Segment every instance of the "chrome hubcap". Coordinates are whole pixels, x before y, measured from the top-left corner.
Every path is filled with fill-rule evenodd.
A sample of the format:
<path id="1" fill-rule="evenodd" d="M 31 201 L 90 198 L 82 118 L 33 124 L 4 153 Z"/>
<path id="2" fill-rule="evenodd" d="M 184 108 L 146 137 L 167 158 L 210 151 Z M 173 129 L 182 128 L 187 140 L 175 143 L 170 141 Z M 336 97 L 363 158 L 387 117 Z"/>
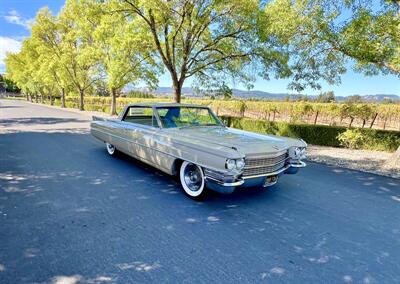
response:
<path id="1" fill-rule="evenodd" d="M 115 150 L 115 147 L 112 145 L 108 143 L 106 144 L 107 150 L 110 154 L 113 154 Z"/>
<path id="2" fill-rule="evenodd" d="M 190 164 L 188 165 L 187 165 L 184 171 L 184 180 L 188 188 L 192 191 L 197 191 L 201 188 L 202 182 L 202 176 L 200 170 L 196 165 Z"/>

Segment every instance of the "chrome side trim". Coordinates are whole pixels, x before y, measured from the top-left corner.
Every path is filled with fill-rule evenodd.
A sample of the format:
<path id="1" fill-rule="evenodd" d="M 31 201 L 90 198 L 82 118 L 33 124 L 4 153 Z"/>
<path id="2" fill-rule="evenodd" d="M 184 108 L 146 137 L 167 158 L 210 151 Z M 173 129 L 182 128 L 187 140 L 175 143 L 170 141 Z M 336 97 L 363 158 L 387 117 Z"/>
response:
<path id="1" fill-rule="evenodd" d="M 220 171 L 220 169 L 214 168 L 210 168 L 209 166 L 190 160 L 181 156 L 177 156 L 163 151 L 157 149 L 137 142 L 108 132 L 106 132 L 97 128 L 92 127 L 90 131 L 97 131 L 106 135 L 110 135 L 111 136 L 129 143 L 132 143 L 139 146 L 149 148 L 155 151 L 177 159 L 185 160 L 186 161 L 200 166 L 206 168 L 208 168 L 215 171 Z M 135 155 L 131 153 L 127 155 L 133 155 L 134 157 L 138 157 Z M 154 142 L 159 140 L 153 138 Z M 187 146 L 191 149 L 193 147 Z M 207 152 L 205 152 L 211 154 L 213 153 Z M 219 156 L 222 157 L 224 156 Z"/>
<path id="2" fill-rule="evenodd" d="M 229 183 L 225 183 L 213 178 L 209 177 L 206 176 L 205 178 L 206 180 L 210 180 L 214 182 L 215 182 L 220 185 L 229 187 L 234 186 L 238 186 L 242 185 L 245 181 L 242 179 L 239 180 L 234 182 Z"/>
<path id="3" fill-rule="evenodd" d="M 258 175 L 248 176 L 243 177 L 243 179 L 248 179 L 262 177 L 270 176 L 279 174 L 283 172 L 289 168 L 292 167 L 301 168 L 306 166 L 306 163 L 300 160 L 298 164 L 289 164 L 281 169 L 277 171 L 269 173 L 263 174 Z"/>

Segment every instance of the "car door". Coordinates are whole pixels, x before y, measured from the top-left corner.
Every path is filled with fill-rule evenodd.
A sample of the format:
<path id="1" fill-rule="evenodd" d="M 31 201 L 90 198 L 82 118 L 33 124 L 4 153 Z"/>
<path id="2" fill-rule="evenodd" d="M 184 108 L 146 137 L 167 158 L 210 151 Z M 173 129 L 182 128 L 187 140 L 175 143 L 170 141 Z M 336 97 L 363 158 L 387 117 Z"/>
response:
<path id="1" fill-rule="evenodd" d="M 153 111 L 151 107 L 145 107 L 133 106 L 128 108 L 126 114 L 122 120 L 123 130 L 123 136 L 126 143 L 125 147 L 128 153 L 139 158 L 148 162 L 154 163 L 155 152 L 152 146 L 154 144 L 153 141 L 154 134 L 158 127 L 157 122 L 153 116 Z"/>

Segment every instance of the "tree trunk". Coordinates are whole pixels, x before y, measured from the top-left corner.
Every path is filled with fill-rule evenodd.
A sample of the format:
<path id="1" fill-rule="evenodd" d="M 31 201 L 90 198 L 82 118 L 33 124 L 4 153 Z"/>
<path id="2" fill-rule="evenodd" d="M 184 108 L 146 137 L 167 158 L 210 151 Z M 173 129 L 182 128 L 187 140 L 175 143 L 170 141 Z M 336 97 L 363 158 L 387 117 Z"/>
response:
<path id="1" fill-rule="evenodd" d="M 26 100 L 29 101 L 29 94 L 26 94 Z"/>
<path id="2" fill-rule="evenodd" d="M 276 111 L 273 111 L 273 121 L 275 121 L 276 113 Z"/>
<path id="3" fill-rule="evenodd" d="M 363 120 L 362 127 L 363 129 L 366 123 L 366 120 L 364 119 Z"/>
<path id="4" fill-rule="evenodd" d="M 314 125 L 316 125 L 319 113 L 319 111 L 317 111 L 315 117 L 314 121 Z"/>
<path id="5" fill-rule="evenodd" d="M 116 115 L 116 90 L 115 88 L 111 88 L 111 94 L 112 98 L 111 103 L 111 115 Z"/>
<path id="6" fill-rule="evenodd" d="M 84 110 L 84 90 L 80 90 L 79 93 L 80 93 L 79 104 L 79 110 L 82 111 Z"/>
<path id="7" fill-rule="evenodd" d="M 385 130 L 386 129 L 387 119 L 386 117 L 384 120 L 383 129 Z"/>
<path id="8" fill-rule="evenodd" d="M 35 94 L 35 102 L 38 103 L 38 94 Z"/>
<path id="9" fill-rule="evenodd" d="M 65 90 L 63 87 L 61 90 L 61 108 L 65 108 Z"/>
<path id="10" fill-rule="evenodd" d="M 54 104 L 54 102 L 52 94 L 49 95 L 50 101 L 50 105 L 53 106 Z"/>
<path id="11" fill-rule="evenodd" d="M 44 95 L 42 94 L 40 94 L 40 103 L 43 104 L 44 102 Z"/>
<path id="12" fill-rule="evenodd" d="M 351 127 L 354 120 L 354 119 L 352 116 L 350 119 L 349 127 Z"/>
<path id="13" fill-rule="evenodd" d="M 180 103 L 181 101 L 182 84 L 180 84 L 178 80 L 173 80 L 174 96 L 174 100 L 176 103 Z"/>
<path id="14" fill-rule="evenodd" d="M 375 113 L 375 114 L 371 123 L 369 127 L 371 129 L 373 126 L 378 115 L 378 113 Z"/>

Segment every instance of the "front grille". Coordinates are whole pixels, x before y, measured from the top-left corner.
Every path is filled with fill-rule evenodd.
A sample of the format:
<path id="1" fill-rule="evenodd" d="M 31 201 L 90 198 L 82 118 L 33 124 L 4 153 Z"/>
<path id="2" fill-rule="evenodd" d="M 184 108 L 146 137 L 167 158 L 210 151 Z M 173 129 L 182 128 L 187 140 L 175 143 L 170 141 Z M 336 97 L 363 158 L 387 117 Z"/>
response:
<path id="1" fill-rule="evenodd" d="M 245 167 L 243 173 L 244 177 L 256 175 L 261 175 L 271 173 L 279 170 L 283 168 L 286 164 L 287 158 L 288 160 L 288 155 L 287 151 L 275 157 L 257 158 L 245 158 Z"/>

